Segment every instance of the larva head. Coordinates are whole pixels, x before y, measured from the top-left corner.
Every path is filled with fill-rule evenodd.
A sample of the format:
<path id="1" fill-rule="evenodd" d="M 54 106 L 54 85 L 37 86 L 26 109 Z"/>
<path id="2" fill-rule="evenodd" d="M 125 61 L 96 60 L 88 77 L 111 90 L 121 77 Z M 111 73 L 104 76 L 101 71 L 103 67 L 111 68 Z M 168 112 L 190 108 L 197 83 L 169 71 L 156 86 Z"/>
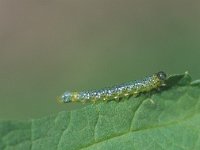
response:
<path id="1" fill-rule="evenodd" d="M 162 81 L 166 80 L 167 75 L 165 75 L 167 74 L 162 71 L 161 71 L 157 73 L 156 72 L 157 77 Z"/>
<path id="2" fill-rule="evenodd" d="M 59 101 L 66 103 L 68 103 L 72 101 L 72 96 L 71 92 L 66 92 L 61 96 Z"/>

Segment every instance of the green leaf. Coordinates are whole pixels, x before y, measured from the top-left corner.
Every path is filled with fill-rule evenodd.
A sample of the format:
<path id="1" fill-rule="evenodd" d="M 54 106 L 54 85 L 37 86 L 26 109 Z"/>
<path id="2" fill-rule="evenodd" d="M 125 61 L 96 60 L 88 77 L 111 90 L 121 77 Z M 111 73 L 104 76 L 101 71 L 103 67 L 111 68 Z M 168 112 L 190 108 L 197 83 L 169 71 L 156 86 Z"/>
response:
<path id="1" fill-rule="evenodd" d="M 151 95 L 147 94 L 144 94 L 137 97 L 132 97 L 128 100 L 123 100 L 119 102 L 111 101 L 107 103 L 92 104 L 81 109 L 69 112 L 65 111 L 60 113 L 39 119 L 35 119 L 22 122 L 23 121 L 5 121 L 0 123 L 0 150 L 42 150 L 46 149 L 51 150 L 91 150 L 95 149 L 102 150 L 116 149 L 120 150 L 125 149 L 133 149 L 137 150 L 152 149 L 156 150 L 163 149 L 181 150 L 200 149 L 200 81 L 193 81 L 191 84 L 191 77 L 186 73 L 182 75 L 174 75 L 169 77 L 167 81 L 167 86 Z"/>

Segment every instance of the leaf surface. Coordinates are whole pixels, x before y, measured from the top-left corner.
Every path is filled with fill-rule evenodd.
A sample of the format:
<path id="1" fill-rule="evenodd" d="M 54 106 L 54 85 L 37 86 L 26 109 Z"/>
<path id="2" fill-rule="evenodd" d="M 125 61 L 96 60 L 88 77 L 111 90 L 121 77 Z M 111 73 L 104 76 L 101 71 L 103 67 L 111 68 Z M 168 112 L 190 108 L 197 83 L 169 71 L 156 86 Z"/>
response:
<path id="1" fill-rule="evenodd" d="M 92 104 L 81 109 L 69 112 L 65 111 L 60 113 L 39 119 L 35 119 L 24 121 L 4 121 L 0 122 L 0 150 L 47 150 L 94 150 L 108 150 L 113 149 L 122 150 L 131 149 L 140 150 L 151 149 L 158 150 L 162 149 L 173 150 L 177 150 L 200 149 L 200 95 L 200 84 L 199 80 L 191 82 L 190 76 L 187 73 L 182 75 L 174 75 L 168 78 L 166 87 L 158 92 L 158 91 L 151 95 L 147 94 L 144 94 L 137 97 L 132 97 L 127 100 L 123 100 L 119 102 L 111 101 L 107 103 Z"/>

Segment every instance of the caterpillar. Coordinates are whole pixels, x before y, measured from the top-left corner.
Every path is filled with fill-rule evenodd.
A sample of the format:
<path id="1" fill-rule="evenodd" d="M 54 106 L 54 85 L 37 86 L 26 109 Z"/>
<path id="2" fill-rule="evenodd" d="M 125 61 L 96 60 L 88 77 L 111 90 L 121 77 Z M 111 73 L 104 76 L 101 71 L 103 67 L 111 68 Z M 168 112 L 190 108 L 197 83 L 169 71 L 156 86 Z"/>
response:
<path id="1" fill-rule="evenodd" d="M 142 80 L 136 80 L 134 81 L 121 84 L 111 87 L 103 89 L 97 90 L 88 91 L 76 92 L 72 92 L 66 91 L 64 94 L 57 98 L 59 102 L 65 103 L 74 102 L 83 102 L 83 103 L 92 101 L 94 102 L 102 100 L 106 101 L 111 100 L 119 100 L 120 98 L 127 97 L 134 95 L 136 95 L 136 96 L 141 93 L 152 91 L 153 89 L 157 89 L 162 86 L 165 86 L 166 74 L 162 71 L 159 72 L 145 78 Z"/>

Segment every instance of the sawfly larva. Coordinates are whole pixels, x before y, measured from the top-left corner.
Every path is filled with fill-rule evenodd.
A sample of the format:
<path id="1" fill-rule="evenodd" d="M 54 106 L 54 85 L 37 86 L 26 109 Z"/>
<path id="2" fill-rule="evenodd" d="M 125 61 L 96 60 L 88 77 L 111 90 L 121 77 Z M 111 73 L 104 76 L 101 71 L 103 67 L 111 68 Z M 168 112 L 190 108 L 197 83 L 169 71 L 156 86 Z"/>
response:
<path id="1" fill-rule="evenodd" d="M 72 92 L 66 91 L 62 96 L 58 97 L 58 100 L 63 103 L 76 102 L 83 102 L 83 103 L 92 101 L 94 102 L 102 100 L 106 101 L 111 100 L 116 100 L 120 99 L 124 97 L 128 97 L 133 95 L 137 95 L 136 96 L 141 93 L 152 91 L 154 89 L 160 89 L 158 88 L 165 85 L 166 75 L 163 71 L 161 71 L 145 78 L 142 80 L 138 80 L 121 84 L 111 87 L 98 90 L 85 91 L 79 92 Z"/>

